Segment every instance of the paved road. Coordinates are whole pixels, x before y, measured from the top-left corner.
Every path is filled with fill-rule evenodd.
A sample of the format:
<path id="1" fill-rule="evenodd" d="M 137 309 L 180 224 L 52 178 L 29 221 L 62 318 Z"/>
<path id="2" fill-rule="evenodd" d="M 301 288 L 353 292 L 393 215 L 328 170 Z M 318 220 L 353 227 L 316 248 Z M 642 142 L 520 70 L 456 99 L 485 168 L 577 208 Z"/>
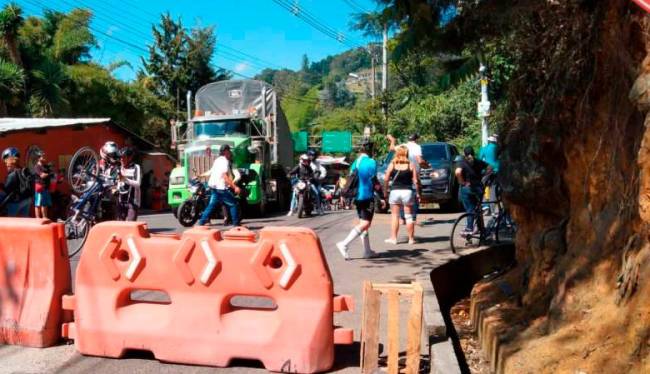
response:
<path id="1" fill-rule="evenodd" d="M 362 284 L 365 279 L 377 282 L 407 282 L 415 278 L 422 268 L 448 261 L 456 256 L 449 251 L 448 235 L 456 214 L 442 214 L 435 211 L 424 215 L 418 220 L 425 224 L 417 228 L 416 235 L 419 239 L 419 244 L 407 245 L 405 236 L 401 237 L 404 244 L 392 245 L 383 243 L 389 232 L 389 215 L 377 215 L 371 232 L 372 248 L 381 254 L 378 258 L 367 260 L 360 258 L 362 254 L 361 243 L 357 240 L 351 246 L 351 260 L 345 262 L 333 244 L 346 236 L 353 224 L 354 214 L 348 211 L 326 213 L 322 216 L 305 219 L 281 216 L 244 222 L 250 229 L 257 230 L 265 226 L 305 226 L 314 229 L 320 237 L 334 281 L 334 293 L 353 295 L 357 308 L 351 313 L 340 313 L 335 315 L 335 325 L 355 328 L 355 340 L 358 341 L 361 318 Z M 14 346 L 0 346 L 0 373 L 144 373 L 204 373 L 215 372 L 214 368 L 162 363 L 145 354 L 134 354 L 122 359 L 112 359 L 83 356 L 75 352 L 73 344 L 43 349 L 33 349 Z M 359 343 L 352 346 L 337 346 L 336 351 L 336 361 L 333 373 L 357 373 L 359 362 Z M 183 228 L 177 223 L 171 214 L 141 216 L 154 232 L 182 232 Z M 257 362 L 232 362 L 232 367 L 220 371 L 235 373 L 266 373 Z M 408 310 L 407 303 L 403 302 L 401 306 L 403 322 Z M 405 337 L 402 333 L 402 351 L 405 347 Z M 71 265 L 76 269 L 76 260 Z"/>

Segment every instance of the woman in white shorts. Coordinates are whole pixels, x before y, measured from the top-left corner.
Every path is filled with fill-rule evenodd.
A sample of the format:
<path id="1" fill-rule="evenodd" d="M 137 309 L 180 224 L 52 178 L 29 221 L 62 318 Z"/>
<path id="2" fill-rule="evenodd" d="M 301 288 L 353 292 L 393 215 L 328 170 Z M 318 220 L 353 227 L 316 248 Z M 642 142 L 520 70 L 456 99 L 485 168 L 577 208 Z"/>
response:
<path id="1" fill-rule="evenodd" d="M 395 148 L 395 155 L 387 169 L 384 180 L 384 191 L 385 197 L 389 202 L 391 209 L 391 237 L 385 240 L 386 243 L 393 244 L 397 244 L 397 236 L 399 228 L 400 214 L 401 207 L 404 209 L 408 236 L 408 244 L 415 244 L 413 212 L 412 209 L 415 199 L 419 199 L 419 181 L 415 166 L 409 161 L 408 154 L 408 148 L 404 145 L 400 145 Z M 416 191 L 418 191 L 414 197 L 413 186 L 416 186 Z"/>

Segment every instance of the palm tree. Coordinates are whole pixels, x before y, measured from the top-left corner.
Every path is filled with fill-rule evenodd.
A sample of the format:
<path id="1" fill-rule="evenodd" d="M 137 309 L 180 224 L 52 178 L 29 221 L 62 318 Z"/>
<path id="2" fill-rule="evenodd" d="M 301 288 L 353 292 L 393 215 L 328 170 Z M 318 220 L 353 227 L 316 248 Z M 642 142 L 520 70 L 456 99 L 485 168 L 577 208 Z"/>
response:
<path id="1" fill-rule="evenodd" d="M 18 30 L 24 20 L 22 16 L 22 9 L 14 3 L 8 3 L 0 13 L 0 36 L 6 45 L 13 63 L 21 67 L 23 66 L 19 51 L 18 52 L 17 37 Z"/>
<path id="2" fill-rule="evenodd" d="M 57 112 L 68 103 L 63 94 L 63 85 L 68 80 L 68 76 L 63 65 L 54 61 L 45 60 L 35 69 L 31 71 L 32 93 L 29 104 L 29 109 L 32 115 L 39 117 L 44 117 L 51 116 Z"/>
<path id="3" fill-rule="evenodd" d="M 25 79 L 25 75 L 23 69 L 13 63 L 0 59 L 0 115 L 5 116 L 7 113 L 7 104 L 14 100 L 22 90 Z"/>

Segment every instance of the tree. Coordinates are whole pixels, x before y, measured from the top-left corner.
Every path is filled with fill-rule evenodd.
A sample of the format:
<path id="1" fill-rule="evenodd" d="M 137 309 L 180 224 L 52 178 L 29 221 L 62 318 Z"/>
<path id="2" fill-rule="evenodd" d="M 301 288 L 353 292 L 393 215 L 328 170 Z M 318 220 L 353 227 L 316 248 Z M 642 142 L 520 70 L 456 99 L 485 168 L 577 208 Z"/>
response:
<path id="1" fill-rule="evenodd" d="M 25 75 L 22 68 L 10 62 L 0 59 L 0 115 L 7 115 L 7 103 L 15 99 L 22 91 L 25 79 Z"/>
<path id="2" fill-rule="evenodd" d="M 202 28 L 198 27 L 188 34 L 180 20 L 174 21 L 169 14 L 161 15 L 161 23 L 152 27 L 154 42 L 149 48 L 149 56 L 148 60 L 142 59 L 144 70 L 139 74 L 141 78 L 146 76 L 151 78 L 149 82 L 154 92 L 160 98 L 176 104 L 177 110 L 185 106 L 185 92 L 190 89 L 194 92 L 204 85 L 217 80 L 229 79 L 230 75 L 223 69 L 215 70 L 212 66 L 211 61 L 216 44 L 213 27 Z"/>
<path id="3" fill-rule="evenodd" d="M 22 67 L 22 59 L 21 59 L 17 44 L 17 38 L 18 30 L 24 21 L 22 15 L 22 9 L 14 3 L 8 3 L 0 13 L 0 36 L 7 47 L 11 60 L 15 64 Z"/>
<path id="4" fill-rule="evenodd" d="M 92 47 L 96 46 L 96 41 L 89 28 L 91 17 L 90 11 L 83 9 L 73 9 L 70 13 L 66 15 L 61 19 L 57 20 L 56 29 L 52 42 L 52 51 L 53 57 L 58 61 L 70 65 L 89 59 L 89 52 Z"/>

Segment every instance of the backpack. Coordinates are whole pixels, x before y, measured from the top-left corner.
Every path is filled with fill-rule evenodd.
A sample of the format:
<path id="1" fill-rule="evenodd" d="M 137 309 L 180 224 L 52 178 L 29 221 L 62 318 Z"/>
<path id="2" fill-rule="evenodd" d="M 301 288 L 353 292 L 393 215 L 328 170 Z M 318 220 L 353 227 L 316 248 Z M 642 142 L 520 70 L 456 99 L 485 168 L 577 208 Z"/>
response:
<path id="1" fill-rule="evenodd" d="M 19 185 L 18 194 L 21 199 L 31 197 L 35 194 L 35 175 L 27 168 L 23 168 L 16 172 L 18 173 Z"/>
<path id="2" fill-rule="evenodd" d="M 360 156 L 355 162 L 352 166 L 357 165 L 356 166 L 347 179 L 346 184 L 341 191 L 342 196 L 346 198 L 354 199 L 357 195 L 359 182 L 358 173 L 358 168 L 359 160 L 365 156 Z"/>

